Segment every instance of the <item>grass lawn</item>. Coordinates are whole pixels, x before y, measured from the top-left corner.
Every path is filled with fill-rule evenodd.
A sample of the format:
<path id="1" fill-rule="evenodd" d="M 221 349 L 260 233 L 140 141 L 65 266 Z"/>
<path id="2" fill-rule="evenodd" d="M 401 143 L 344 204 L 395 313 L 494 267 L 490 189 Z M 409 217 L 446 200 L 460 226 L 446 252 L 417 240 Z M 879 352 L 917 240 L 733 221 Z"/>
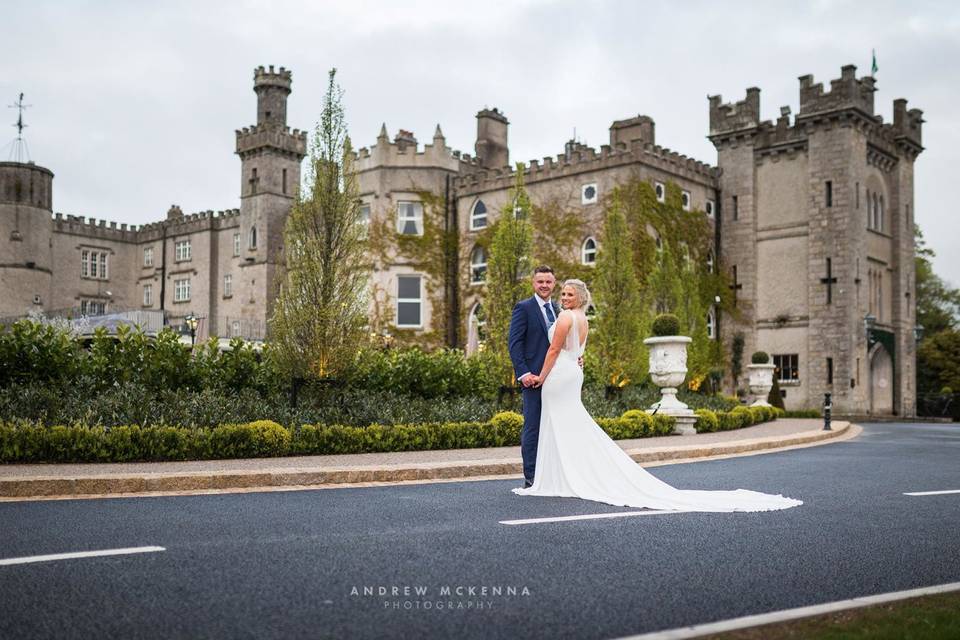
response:
<path id="1" fill-rule="evenodd" d="M 769 640 L 788 639 L 817 640 L 878 639 L 882 640 L 937 639 L 960 639 L 960 591 L 928 596 L 817 616 L 790 622 L 780 623 L 703 637 L 712 640 Z"/>

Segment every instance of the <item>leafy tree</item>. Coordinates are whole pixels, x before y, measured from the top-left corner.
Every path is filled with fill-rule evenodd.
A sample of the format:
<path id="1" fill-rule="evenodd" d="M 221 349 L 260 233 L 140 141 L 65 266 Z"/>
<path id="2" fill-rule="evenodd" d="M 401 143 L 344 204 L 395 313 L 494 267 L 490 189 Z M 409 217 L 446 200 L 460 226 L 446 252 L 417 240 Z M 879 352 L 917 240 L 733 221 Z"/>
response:
<path id="1" fill-rule="evenodd" d="M 945 330 L 923 340 L 919 346 L 917 355 L 918 363 L 917 371 L 919 389 L 937 393 L 941 392 L 947 387 L 953 392 L 960 392 L 960 332 L 953 330 Z"/>
<path id="2" fill-rule="evenodd" d="M 353 152 L 347 132 L 341 89 L 336 83 L 334 68 L 330 73 L 321 116 L 313 135 L 305 183 L 297 195 L 286 223 L 285 234 L 285 267 L 280 275 L 279 293 L 270 323 L 275 350 L 283 369 L 295 379 L 313 377 L 323 379 L 341 376 L 353 360 L 362 337 L 367 302 L 365 294 L 368 278 L 363 227 L 361 223 L 357 179 L 353 167 Z"/>
<path id="3" fill-rule="evenodd" d="M 488 260 L 487 279 L 487 297 L 484 307 L 487 319 L 488 345 L 495 358 L 496 366 L 503 384 L 512 383 L 513 373 L 508 350 L 509 326 L 513 308 L 517 302 L 527 294 L 529 285 L 526 280 L 530 273 L 530 258 L 532 246 L 532 231 L 529 219 L 531 208 L 530 201 L 524 185 L 524 164 L 517 163 L 515 185 L 496 225 Z"/>
<path id="4" fill-rule="evenodd" d="M 915 225 L 914 229 L 915 241 L 915 262 L 917 323 L 923 326 L 927 335 L 934 335 L 944 330 L 957 328 L 960 311 L 960 290 L 953 287 L 933 272 L 932 260 L 935 256 L 934 251 L 927 246 L 919 226 Z"/>
<path id="5" fill-rule="evenodd" d="M 645 312 L 640 295 L 630 242 L 630 235 L 619 199 L 615 198 L 605 218 L 593 281 L 598 313 L 595 323 L 602 378 L 608 380 L 610 385 L 616 385 L 628 379 L 639 381 L 642 369 L 641 363 L 642 341 L 640 320 Z"/>

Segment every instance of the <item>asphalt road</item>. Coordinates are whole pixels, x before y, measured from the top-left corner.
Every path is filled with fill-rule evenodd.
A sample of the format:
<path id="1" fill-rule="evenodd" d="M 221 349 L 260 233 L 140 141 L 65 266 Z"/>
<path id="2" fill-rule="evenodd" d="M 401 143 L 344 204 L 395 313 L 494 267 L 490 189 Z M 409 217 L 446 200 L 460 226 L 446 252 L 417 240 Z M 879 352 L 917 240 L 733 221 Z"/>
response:
<path id="1" fill-rule="evenodd" d="M 709 489 L 749 488 L 803 499 L 805 505 L 780 512 L 720 514 L 678 513 L 509 526 L 500 521 L 555 516 L 635 511 L 572 499 L 521 497 L 509 492 L 519 482 L 501 480 L 245 494 L 0 503 L 0 560 L 45 554 L 158 545 L 166 551 L 0 566 L 0 638 L 323 638 L 327 637 L 610 638 L 867 595 L 960 581 L 960 493 L 909 497 L 904 492 L 960 490 L 960 425 L 875 424 L 851 441 L 772 454 L 652 468 L 651 473 L 678 487 Z"/>

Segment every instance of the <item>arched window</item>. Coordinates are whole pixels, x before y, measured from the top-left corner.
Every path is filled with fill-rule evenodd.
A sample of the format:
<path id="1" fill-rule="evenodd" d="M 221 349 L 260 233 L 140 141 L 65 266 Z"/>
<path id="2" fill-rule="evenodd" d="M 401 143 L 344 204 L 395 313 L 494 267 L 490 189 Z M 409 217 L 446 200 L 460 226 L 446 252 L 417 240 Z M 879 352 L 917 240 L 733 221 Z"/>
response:
<path id="1" fill-rule="evenodd" d="M 482 350 L 486 339 L 485 324 L 485 316 L 481 304 L 477 302 L 472 309 L 468 318 L 467 329 L 467 339 L 465 347 L 466 355 L 471 356 Z"/>
<path id="2" fill-rule="evenodd" d="M 470 257 L 471 273 L 470 280 L 471 284 L 479 284 L 484 283 L 487 269 L 487 258 L 485 250 L 482 246 L 477 245 L 473 250 Z"/>
<path id="3" fill-rule="evenodd" d="M 707 314 L 706 321 L 706 326 L 707 334 L 709 339 L 716 339 L 716 315 L 715 310 L 712 306 Z"/>
<path id="4" fill-rule="evenodd" d="M 878 194 L 874 191 L 872 202 L 872 206 L 873 210 L 872 212 L 871 229 L 878 229 L 879 217 L 879 203 Z"/>
<path id="5" fill-rule="evenodd" d="M 487 225 L 487 209 L 482 200 L 477 200 L 472 210 L 470 218 L 470 229 L 475 230 L 485 228 Z"/>
<path id="6" fill-rule="evenodd" d="M 596 240 L 592 237 L 588 237 L 582 244 L 581 256 L 582 264 L 585 265 L 594 265 L 596 261 L 597 249 L 597 245 Z"/>
<path id="7" fill-rule="evenodd" d="M 713 249 L 711 249 L 708 251 L 706 263 L 708 273 L 714 273 L 715 263 L 715 257 Z"/>
<path id="8" fill-rule="evenodd" d="M 249 237 L 249 249 L 257 249 L 257 230 L 255 226 L 251 227 Z"/>

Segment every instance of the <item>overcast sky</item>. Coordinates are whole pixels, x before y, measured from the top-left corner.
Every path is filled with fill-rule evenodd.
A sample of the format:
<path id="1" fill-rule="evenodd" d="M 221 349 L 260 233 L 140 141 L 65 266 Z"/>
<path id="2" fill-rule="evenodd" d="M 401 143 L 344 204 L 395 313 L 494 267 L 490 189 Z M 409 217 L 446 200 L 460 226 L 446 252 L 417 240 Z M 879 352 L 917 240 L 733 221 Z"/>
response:
<path id="1" fill-rule="evenodd" d="M 255 123 L 256 109 L 251 73 L 257 65 L 283 65 L 294 72 L 287 120 L 292 127 L 312 128 L 318 117 L 328 68 L 337 67 L 354 145 L 371 146 L 383 121 L 392 137 L 398 128 L 413 130 L 423 144 L 439 122 L 451 147 L 473 154 L 477 110 L 486 106 L 500 108 L 509 117 L 511 161 L 556 155 L 573 133 L 593 147 L 607 142 L 610 122 L 643 113 L 656 120 L 657 143 L 715 165 L 717 154 L 708 140 L 708 95 L 720 93 L 726 101 L 743 99 L 746 87 L 760 86 L 763 118 L 775 119 L 782 104 L 798 111 L 798 76 L 810 73 L 827 85 L 846 63 L 858 65 L 858 76 L 870 73 L 871 48 L 878 52 L 876 111 L 891 122 L 893 100 L 902 97 L 924 112 L 924 151 L 915 165 L 916 218 L 937 255 L 938 273 L 960 286 L 960 245 L 954 189 L 960 162 L 960 11 L 956 2 L 658 2 L 520 1 L 455 2 L 451 0 L 386 1 L 54 2 L 6 3 L 0 28 L 0 96 L 4 107 L 26 93 L 26 135 L 32 160 L 54 171 L 54 211 L 137 224 L 160 220 L 173 202 L 186 212 L 239 207 L 240 161 L 234 154 L 235 129 Z M 15 128 L 0 129 L 1 160 L 7 160 Z M 1 109 L 0 114 L 10 125 L 16 121 L 15 109 Z"/>

